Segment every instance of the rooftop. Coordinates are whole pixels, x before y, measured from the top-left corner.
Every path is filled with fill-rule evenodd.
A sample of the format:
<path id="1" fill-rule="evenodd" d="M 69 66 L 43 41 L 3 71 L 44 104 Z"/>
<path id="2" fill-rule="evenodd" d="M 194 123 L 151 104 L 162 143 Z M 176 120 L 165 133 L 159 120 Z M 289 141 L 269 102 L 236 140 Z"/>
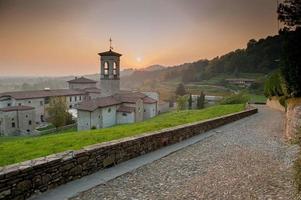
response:
<path id="1" fill-rule="evenodd" d="M 67 81 L 69 83 L 96 83 L 98 82 L 84 77 L 83 76 L 79 78 L 75 77 L 75 79 Z"/>
<path id="2" fill-rule="evenodd" d="M 123 91 L 119 93 L 108 97 L 97 98 L 97 99 L 87 101 L 80 104 L 77 109 L 80 110 L 91 111 L 89 112 L 96 110 L 94 109 L 110 106 L 116 105 L 124 103 L 136 103 L 139 99 L 144 101 L 142 102 L 146 103 L 150 103 L 149 104 L 158 102 L 156 100 L 151 98 L 140 92 Z M 124 106 L 120 106 L 123 107 L 119 109 L 123 110 L 127 110 L 123 112 L 125 112 L 130 110 L 132 108 Z M 124 111 L 119 111 L 122 112 Z"/>
<path id="3" fill-rule="evenodd" d="M 116 105 L 121 104 L 121 102 L 112 96 L 108 96 L 110 97 L 104 97 L 91 100 L 83 102 L 79 105 L 77 109 L 80 110 L 90 111 L 90 112 L 95 110 L 95 109 L 104 107 Z"/>
<path id="4" fill-rule="evenodd" d="M 98 54 L 98 55 L 103 56 L 118 56 L 119 57 L 123 55 L 121 54 L 120 54 L 111 50 L 108 51 L 99 53 Z"/>
<path id="5" fill-rule="evenodd" d="M 43 98 L 47 97 L 64 96 L 83 95 L 87 92 L 84 91 L 68 89 L 57 89 L 55 90 L 43 90 L 25 91 L 20 91 L 8 92 L 0 93 L 0 97 L 4 97 L 6 96 L 11 97 L 18 100 L 21 99 L 28 99 Z"/>
<path id="6" fill-rule="evenodd" d="M 124 106 L 123 105 L 121 106 L 117 109 L 117 112 L 123 112 L 130 113 L 135 112 L 135 108 L 134 107 Z"/>
<path id="7" fill-rule="evenodd" d="M 11 107 L 0 108 L 0 111 L 4 112 L 19 111 L 32 110 L 35 108 L 30 106 L 26 106 L 20 105 L 22 106 L 9 106 Z"/>

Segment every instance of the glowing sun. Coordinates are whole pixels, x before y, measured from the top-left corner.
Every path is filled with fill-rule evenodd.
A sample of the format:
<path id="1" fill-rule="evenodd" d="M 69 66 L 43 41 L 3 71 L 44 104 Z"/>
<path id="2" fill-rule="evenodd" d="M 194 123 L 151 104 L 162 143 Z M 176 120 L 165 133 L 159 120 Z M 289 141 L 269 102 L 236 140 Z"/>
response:
<path id="1" fill-rule="evenodd" d="M 140 57 L 136 57 L 136 61 L 139 62 L 143 61 L 142 60 L 142 58 Z"/>

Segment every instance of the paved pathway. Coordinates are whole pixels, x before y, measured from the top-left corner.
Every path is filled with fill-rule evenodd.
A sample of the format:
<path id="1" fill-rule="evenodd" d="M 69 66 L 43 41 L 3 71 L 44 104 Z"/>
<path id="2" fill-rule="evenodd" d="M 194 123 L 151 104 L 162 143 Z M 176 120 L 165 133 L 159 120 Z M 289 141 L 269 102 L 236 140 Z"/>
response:
<path id="1" fill-rule="evenodd" d="M 71 200 L 118 199 L 191 199 L 296 199 L 295 190 L 292 181 L 292 162 L 296 155 L 298 147 L 285 144 L 281 138 L 283 127 L 283 113 L 269 109 L 264 106 L 260 106 L 257 114 L 222 127 L 215 130 L 217 133 L 199 142 L 123 175 L 79 194 Z"/>

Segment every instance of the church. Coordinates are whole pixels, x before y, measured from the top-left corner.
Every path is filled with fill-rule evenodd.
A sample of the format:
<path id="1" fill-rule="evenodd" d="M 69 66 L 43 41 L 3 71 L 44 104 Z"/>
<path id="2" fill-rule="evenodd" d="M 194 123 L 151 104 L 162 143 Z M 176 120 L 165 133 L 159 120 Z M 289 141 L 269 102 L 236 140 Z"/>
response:
<path id="1" fill-rule="evenodd" d="M 120 58 L 122 55 L 113 51 L 110 46 L 110 50 L 105 52 L 99 53 L 100 59 L 100 91 L 98 96 L 82 102 L 77 107 L 77 125 L 78 131 L 85 130 L 104 128 L 120 124 L 139 122 L 156 116 L 158 112 L 159 95 L 155 92 L 120 91 Z"/>

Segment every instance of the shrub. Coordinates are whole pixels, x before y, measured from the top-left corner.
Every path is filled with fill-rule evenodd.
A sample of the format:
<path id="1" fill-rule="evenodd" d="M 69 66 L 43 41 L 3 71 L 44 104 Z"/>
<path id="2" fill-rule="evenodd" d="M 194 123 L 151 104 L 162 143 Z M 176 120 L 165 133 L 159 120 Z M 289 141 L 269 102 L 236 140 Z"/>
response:
<path id="1" fill-rule="evenodd" d="M 264 91 L 265 96 L 269 98 L 273 96 L 285 96 L 287 95 L 286 88 L 286 84 L 280 71 L 278 70 L 277 70 L 270 75 L 265 82 Z"/>
<path id="2" fill-rule="evenodd" d="M 244 104 L 248 102 L 250 98 L 248 95 L 241 93 L 232 95 L 229 96 L 224 98 L 224 99 L 219 103 L 224 105 L 227 104 Z"/>

